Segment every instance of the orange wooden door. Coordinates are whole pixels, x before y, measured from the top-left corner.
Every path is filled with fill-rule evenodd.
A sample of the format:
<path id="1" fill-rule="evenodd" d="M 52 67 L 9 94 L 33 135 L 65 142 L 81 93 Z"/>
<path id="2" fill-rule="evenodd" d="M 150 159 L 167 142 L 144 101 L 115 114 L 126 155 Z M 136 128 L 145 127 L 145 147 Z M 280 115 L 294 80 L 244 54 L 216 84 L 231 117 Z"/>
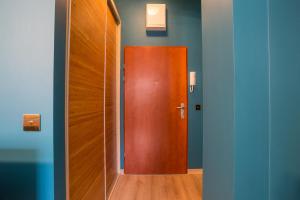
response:
<path id="1" fill-rule="evenodd" d="M 166 174 L 187 173 L 187 132 L 188 112 L 187 107 L 188 103 L 187 92 L 187 48 L 183 47 L 126 47 L 125 50 L 125 173 L 130 174 Z M 183 104 L 184 108 L 178 108 Z"/>

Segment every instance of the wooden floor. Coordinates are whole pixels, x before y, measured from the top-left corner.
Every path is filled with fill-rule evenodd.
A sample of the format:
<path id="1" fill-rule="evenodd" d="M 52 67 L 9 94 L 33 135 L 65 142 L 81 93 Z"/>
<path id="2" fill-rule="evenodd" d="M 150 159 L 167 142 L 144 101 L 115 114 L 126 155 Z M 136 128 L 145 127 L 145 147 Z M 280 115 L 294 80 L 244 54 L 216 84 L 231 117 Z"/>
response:
<path id="1" fill-rule="evenodd" d="M 118 180 L 116 184 L 115 188 L 109 200 L 202 200 L 202 175 L 198 174 L 189 174 L 187 175 L 121 175 Z"/>

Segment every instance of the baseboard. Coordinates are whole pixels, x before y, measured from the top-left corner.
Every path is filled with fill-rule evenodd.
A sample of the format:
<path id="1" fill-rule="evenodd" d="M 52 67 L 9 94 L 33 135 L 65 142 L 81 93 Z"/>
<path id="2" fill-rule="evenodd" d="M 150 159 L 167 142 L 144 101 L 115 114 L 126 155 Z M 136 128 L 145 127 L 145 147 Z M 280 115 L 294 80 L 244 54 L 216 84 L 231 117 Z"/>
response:
<path id="1" fill-rule="evenodd" d="M 203 169 L 199 169 L 201 168 L 197 169 L 188 169 L 188 174 L 198 174 L 202 175 L 203 173 Z M 119 175 L 124 175 L 124 169 L 120 169 L 119 171 Z"/>
<path id="2" fill-rule="evenodd" d="M 203 169 L 188 169 L 188 174 L 198 174 L 202 175 L 203 173 Z"/>

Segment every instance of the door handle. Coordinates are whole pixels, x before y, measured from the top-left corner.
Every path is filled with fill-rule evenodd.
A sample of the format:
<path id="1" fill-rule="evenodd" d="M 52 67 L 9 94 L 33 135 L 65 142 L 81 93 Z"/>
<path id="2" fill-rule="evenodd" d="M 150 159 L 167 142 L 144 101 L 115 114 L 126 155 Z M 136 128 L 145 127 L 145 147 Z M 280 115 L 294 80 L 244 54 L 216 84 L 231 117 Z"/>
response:
<path id="1" fill-rule="evenodd" d="M 184 103 L 181 103 L 180 106 L 176 107 L 176 109 L 180 109 L 181 119 L 184 119 L 185 115 L 184 117 L 185 107 Z"/>

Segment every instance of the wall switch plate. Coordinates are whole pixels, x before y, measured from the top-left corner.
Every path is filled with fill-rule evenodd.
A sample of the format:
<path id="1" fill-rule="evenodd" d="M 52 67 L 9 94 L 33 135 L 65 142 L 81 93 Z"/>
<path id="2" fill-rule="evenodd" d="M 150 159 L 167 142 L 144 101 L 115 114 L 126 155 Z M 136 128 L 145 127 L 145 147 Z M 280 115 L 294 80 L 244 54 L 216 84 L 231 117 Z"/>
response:
<path id="1" fill-rule="evenodd" d="M 26 131 L 40 131 L 41 129 L 41 115 L 39 114 L 24 114 L 23 117 L 23 130 Z"/>
<path id="2" fill-rule="evenodd" d="M 199 111 L 201 110 L 201 105 L 199 104 L 198 103 L 195 107 L 196 110 Z"/>

